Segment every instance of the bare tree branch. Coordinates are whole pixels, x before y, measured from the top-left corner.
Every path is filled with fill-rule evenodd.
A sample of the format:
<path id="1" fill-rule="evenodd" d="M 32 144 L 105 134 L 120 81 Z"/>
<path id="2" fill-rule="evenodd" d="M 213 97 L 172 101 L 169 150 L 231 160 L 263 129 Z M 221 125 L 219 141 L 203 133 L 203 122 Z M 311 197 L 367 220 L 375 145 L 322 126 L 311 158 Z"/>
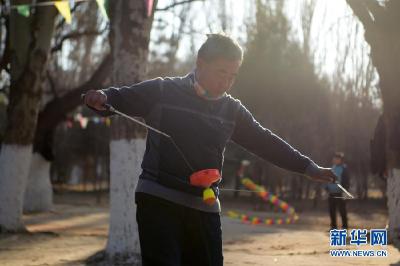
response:
<path id="1" fill-rule="evenodd" d="M 81 31 L 71 32 L 62 36 L 55 46 L 51 48 L 51 53 L 53 53 L 62 49 L 63 42 L 66 40 L 71 39 L 77 39 L 84 36 L 95 36 L 103 34 L 107 29 L 107 27 L 105 27 L 105 28 L 99 31 L 97 30 L 90 30 L 79 32 Z"/>
<path id="2" fill-rule="evenodd" d="M 354 15 L 359 19 L 363 26 L 365 31 L 364 36 L 365 36 L 365 40 L 370 44 L 372 49 L 373 49 L 374 45 L 373 44 L 378 41 L 379 41 L 379 36 L 377 36 L 377 33 L 381 32 L 377 29 L 378 26 L 371 15 L 372 14 L 367 6 L 365 1 L 351 0 L 346 0 L 348 4 L 353 11 Z M 375 0 L 370 0 L 373 1 Z"/>
<path id="3" fill-rule="evenodd" d="M 353 12 L 359 19 L 363 25 L 365 29 L 372 27 L 375 27 L 373 18 L 372 18 L 369 10 L 366 5 L 364 1 L 354 0 L 346 0 Z"/>
<path id="4" fill-rule="evenodd" d="M 377 24 L 381 25 L 383 20 L 385 16 L 385 8 L 378 3 L 377 1 L 373 0 L 366 0 L 365 3 L 365 4 L 369 10 L 369 11 L 372 15 L 375 22 Z"/>
<path id="5" fill-rule="evenodd" d="M 65 119 L 68 113 L 72 111 L 78 106 L 82 104 L 81 98 L 81 94 L 91 89 L 95 89 L 101 87 L 104 82 L 109 75 L 111 68 L 112 57 L 109 53 L 93 74 L 90 79 L 78 87 L 70 91 L 61 97 L 55 98 L 47 104 L 39 114 L 35 135 L 34 150 L 42 153 L 43 154 L 47 147 L 44 146 L 47 144 L 45 137 L 49 135 L 48 132 L 51 132 L 57 125 L 59 123 Z"/>

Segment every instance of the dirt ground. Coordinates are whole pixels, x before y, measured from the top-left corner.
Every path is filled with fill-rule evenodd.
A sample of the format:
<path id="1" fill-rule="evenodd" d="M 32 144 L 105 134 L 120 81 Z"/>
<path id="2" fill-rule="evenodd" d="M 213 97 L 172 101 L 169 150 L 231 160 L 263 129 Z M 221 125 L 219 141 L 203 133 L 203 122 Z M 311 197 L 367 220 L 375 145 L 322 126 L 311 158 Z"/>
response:
<path id="1" fill-rule="evenodd" d="M 0 265 L 18 266 L 23 265 L 84 265 L 84 260 L 104 248 L 107 240 L 108 220 L 108 205 L 103 203 L 96 203 L 95 197 L 82 196 L 81 194 L 69 193 L 55 196 L 55 206 L 53 212 L 25 215 L 24 219 L 30 234 L 20 234 L 0 235 Z M 388 257 L 382 258 L 334 258 L 329 256 L 329 222 L 324 201 L 317 209 L 313 209 L 311 204 L 300 204 L 296 206 L 299 211 L 300 219 L 297 223 L 292 225 L 258 226 L 243 224 L 239 221 L 230 219 L 225 214 L 222 218 L 223 228 L 224 250 L 225 265 L 309 265 L 400 265 L 400 252 L 390 244 L 387 248 Z M 351 228 L 385 228 L 387 216 L 382 201 L 368 201 L 363 203 L 354 201 L 349 203 L 349 219 Z M 252 204 L 223 199 L 223 213 L 233 209 L 238 211 L 252 209 Z M 274 215 L 270 212 L 253 212 L 261 216 Z M 368 246 L 359 249 L 372 249 Z M 355 248 L 349 245 L 348 249 Z"/>

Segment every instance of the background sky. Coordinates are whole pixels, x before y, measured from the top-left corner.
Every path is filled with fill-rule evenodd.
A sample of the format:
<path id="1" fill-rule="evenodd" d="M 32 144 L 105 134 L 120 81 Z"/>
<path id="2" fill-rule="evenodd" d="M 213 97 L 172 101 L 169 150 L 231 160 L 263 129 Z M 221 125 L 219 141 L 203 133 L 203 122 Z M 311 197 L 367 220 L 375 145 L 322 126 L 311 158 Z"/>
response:
<path id="1" fill-rule="evenodd" d="M 350 40 L 353 48 L 351 52 L 359 60 L 369 60 L 369 48 L 364 39 L 362 26 L 357 19 L 353 17 L 352 11 L 348 6 L 344 0 L 337 0 L 333 1 L 325 0 L 315 0 L 315 9 L 312 27 L 312 40 L 311 47 L 315 55 L 314 59 L 317 65 L 320 66 L 322 72 L 329 76 L 333 75 L 336 69 L 337 65 L 336 61 L 339 55 L 344 53 L 344 45 Z M 245 29 L 245 22 L 252 19 L 254 12 L 254 0 L 226 0 L 224 6 L 220 0 L 208 0 L 204 2 L 193 2 L 189 15 L 189 20 L 193 29 L 187 28 L 186 32 L 194 35 L 193 44 L 187 33 L 178 52 L 178 58 L 184 58 L 188 56 L 194 56 L 192 50 L 196 51 L 204 40 L 206 33 L 222 31 L 220 20 L 222 14 L 222 10 L 225 10 L 229 27 L 226 32 L 237 39 L 242 44 L 246 38 Z M 301 10 L 304 2 L 310 0 L 286 0 L 286 12 L 291 24 L 293 33 L 293 37 L 302 42 L 301 21 Z M 156 20 L 161 18 L 171 22 L 169 30 L 178 27 L 179 23 L 179 19 L 171 12 L 156 12 L 155 18 Z M 354 65 L 349 61 L 346 67 L 349 75 L 354 75 Z M 167 6 L 172 2 L 169 0 L 160 0 L 158 6 L 159 7 Z M 155 38 L 160 32 L 156 30 L 152 30 L 152 38 Z M 277 0 L 268 1 L 273 5 Z M 154 42 L 151 47 L 154 49 Z"/>

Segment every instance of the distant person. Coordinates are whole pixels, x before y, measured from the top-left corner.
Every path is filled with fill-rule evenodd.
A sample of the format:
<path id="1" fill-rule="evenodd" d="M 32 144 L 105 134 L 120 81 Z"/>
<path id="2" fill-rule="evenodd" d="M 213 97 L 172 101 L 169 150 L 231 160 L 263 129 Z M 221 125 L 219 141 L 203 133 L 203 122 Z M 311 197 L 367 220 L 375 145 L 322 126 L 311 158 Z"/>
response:
<path id="1" fill-rule="evenodd" d="M 282 168 L 305 175 L 314 180 L 333 183 L 335 176 L 331 169 L 321 167 L 291 146 L 281 138 L 262 126 L 242 103 L 227 93 L 233 85 L 242 62 L 242 48 L 228 36 L 212 33 L 198 51 L 195 70 L 183 77 L 159 78 L 124 87 L 89 91 L 83 100 L 86 104 L 103 115 L 111 115 L 104 106 L 106 103 L 129 115 L 143 117 L 147 123 L 172 136 L 178 147 L 188 156 L 187 161 L 193 166 L 189 167 L 171 141 L 152 131 L 148 132 L 146 149 L 142 165 L 142 171 L 136 189 L 137 219 L 143 265 L 211 265 L 216 266 L 223 265 L 221 220 L 220 222 L 220 203 L 217 198 L 215 205 L 206 205 L 203 200 L 203 188 L 194 186 L 190 182 L 190 176 L 195 172 L 205 169 L 213 168 L 221 171 L 224 160 L 223 156 L 226 144 L 230 139 L 256 155 Z M 218 181 L 210 186 L 218 198 Z"/>
<path id="2" fill-rule="evenodd" d="M 337 185 L 333 184 L 327 184 L 325 187 L 329 194 L 329 200 L 328 198 L 329 205 L 329 209 L 331 224 L 331 229 L 337 229 L 336 209 L 338 209 L 341 216 L 342 222 L 342 229 L 348 229 L 348 223 L 346 205 L 346 201 L 343 195 L 342 191 Z M 346 164 L 344 162 L 344 153 L 340 152 L 336 152 L 332 160 L 333 165 L 332 168 L 333 171 L 337 177 L 337 182 L 341 184 L 347 191 L 349 187 L 349 176 Z"/>

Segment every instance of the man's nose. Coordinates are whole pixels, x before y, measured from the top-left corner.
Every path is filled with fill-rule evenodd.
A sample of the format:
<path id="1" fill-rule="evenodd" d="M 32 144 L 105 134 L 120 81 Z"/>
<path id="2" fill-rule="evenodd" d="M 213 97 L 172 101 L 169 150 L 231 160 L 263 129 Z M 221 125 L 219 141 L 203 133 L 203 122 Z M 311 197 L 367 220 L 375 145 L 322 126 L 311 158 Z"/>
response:
<path id="1" fill-rule="evenodd" d="M 229 89 L 232 84 L 232 82 L 230 78 L 224 78 L 221 83 L 221 87 L 223 87 L 225 89 Z"/>

